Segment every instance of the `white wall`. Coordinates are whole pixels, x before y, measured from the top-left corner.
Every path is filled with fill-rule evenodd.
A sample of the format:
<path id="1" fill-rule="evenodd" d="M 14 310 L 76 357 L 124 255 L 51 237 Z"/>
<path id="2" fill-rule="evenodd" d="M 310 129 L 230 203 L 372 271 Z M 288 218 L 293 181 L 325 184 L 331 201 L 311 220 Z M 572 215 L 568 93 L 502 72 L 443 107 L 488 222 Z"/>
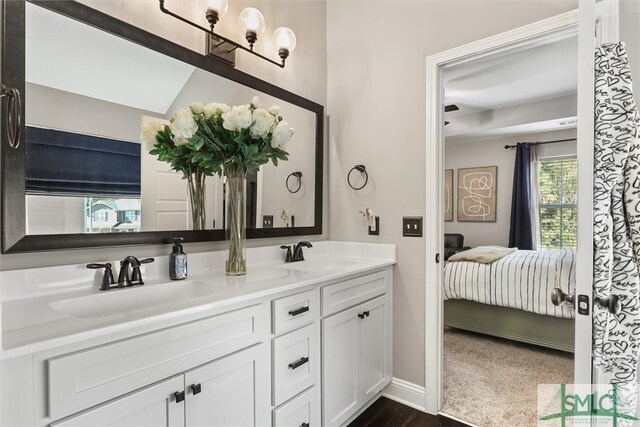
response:
<path id="1" fill-rule="evenodd" d="M 330 118 L 330 238 L 336 240 L 391 243 L 397 244 L 398 263 L 394 272 L 394 376 L 419 385 L 424 385 L 424 337 L 425 239 L 401 236 L 401 216 L 425 215 L 425 130 L 426 56 L 576 8 L 575 0 L 509 0 L 497 1 L 475 0 L 418 0 L 378 1 L 332 0 L 327 4 L 328 66 L 328 110 Z M 346 173 L 356 164 L 366 164 L 371 180 L 365 191 L 355 192 L 346 185 Z M 357 211 L 370 206 L 381 218 L 381 236 L 368 236 Z"/>
<path id="2" fill-rule="evenodd" d="M 494 245 L 507 246 L 509 237 L 510 216 L 515 153 L 515 149 L 505 149 L 504 145 L 511 145 L 523 141 L 544 141 L 576 138 L 576 129 L 559 131 L 470 141 L 457 141 L 453 138 L 447 138 L 445 146 L 445 169 L 454 169 L 454 181 L 453 222 L 445 222 L 445 232 L 464 234 L 466 246 Z M 497 165 L 496 222 L 478 223 L 457 221 L 457 170 L 463 168 L 476 167 Z M 577 148 L 576 141 L 539 146 L 539 158 L 572 155 L 577 155 Z"/>
<path id="3" fill-rule="evenodd" d="M 217 27 L 222 34 L 230 35 L 237 24 L 237 16 L 244 7 L 250 6 L 259 7 L 268 22 L 264 38 L 256 46 L 257 51 L 277 58 L 277 54 L 267 41 L 277 26 L 288 26 L 297 33 L 297 47 L 288 60 L 286 69 L 282 69 L 244 53 L 238 53 L 236 68 L 326 106 L 327 81 L 326 72 L 326 5 L 324 0 L 280 1 L 257 0 L 249 2 L 231 1 L 228 14 Z M 204 34 L 164 14 L 159 10 L 157 0 L 82 0 L 82 2 L 116 17 L 200 52 L 204 51 Z M 89 262 L 121 258 L 130 254 L 142 257 L 164 255 L 170 252 L 170 245 L 149 245 L 123 248 L 87 249 L 24 254 L 0 255 L 0 270 Z M 326 240 L 328 212 L 326 190 L 328 184 L 325 180 L 325 191 L 324 234 L 315 236 L 302 236 L 274 239 L 253 239 L 248 241 L 248 246 L 258 246 L 287 244 L 301 240 Z M 171 2 L 177 10 L 205 23 L 204 16 L 207 1 L 201 0 Z M 185 244 L 186 253 L 226 249 L 226 242 L 206 242 L 202 243 Z M 242 40 L 240 35 L 233 33 L 233 39 Z"/>

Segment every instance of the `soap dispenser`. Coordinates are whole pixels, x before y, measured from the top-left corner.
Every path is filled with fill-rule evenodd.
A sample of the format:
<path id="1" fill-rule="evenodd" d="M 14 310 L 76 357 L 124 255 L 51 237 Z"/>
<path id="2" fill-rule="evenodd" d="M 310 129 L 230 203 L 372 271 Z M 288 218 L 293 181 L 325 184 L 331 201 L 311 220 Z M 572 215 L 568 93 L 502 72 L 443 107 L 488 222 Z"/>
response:
<path id="1" fill-rule="evenodd" d="M 170 254 L 169 267 L 169 275 L 172 280 L 181 280 L 187 278 L 187 255 L 184 253 L 182 244 L 183 238 L 178 237 L 173 239 L 174 243 L 172 253 Z"/>

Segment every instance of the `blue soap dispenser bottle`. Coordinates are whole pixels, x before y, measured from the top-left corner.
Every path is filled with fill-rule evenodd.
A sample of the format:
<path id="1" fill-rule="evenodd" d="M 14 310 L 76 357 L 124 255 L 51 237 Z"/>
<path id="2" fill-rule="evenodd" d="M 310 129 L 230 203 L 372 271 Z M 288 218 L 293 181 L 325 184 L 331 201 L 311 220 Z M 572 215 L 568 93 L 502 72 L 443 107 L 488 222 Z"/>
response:
<path id="1" fill-rule="evenodd" d="M 181 280 L 186 279 L 187 275 L 187 255 L 184 253 L 182 244 L 183 238 L 179 237 L 173 239 L 174 243 L 172 253 L 170 254 L 169 267 L 169 275 L 172 280 Z"/>

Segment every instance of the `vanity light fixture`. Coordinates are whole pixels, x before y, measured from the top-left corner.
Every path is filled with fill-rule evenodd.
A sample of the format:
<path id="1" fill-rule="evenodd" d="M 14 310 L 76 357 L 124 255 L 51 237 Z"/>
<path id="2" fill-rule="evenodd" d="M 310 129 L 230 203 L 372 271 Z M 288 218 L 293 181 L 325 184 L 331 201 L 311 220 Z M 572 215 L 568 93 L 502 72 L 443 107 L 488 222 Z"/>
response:
<path id="1" fill-rule="evenodd" d="M 258 9 L 250 7 L 244 9 L 240 14 L 239 19 L 243 27 L 249 47 L 243 45 L 218 34 L 214 30 L 215 26 L 228 10 L 228 0 L 208 0 L 205 16 L 211 29 L 208 29 L 169 10 L 165 6 L 165 0 L 159 0 L 159 5 L 162 12 L 203 31 L 207 34 L 207 54 L 230 65 L 235 67 L 235 53 L 237 49 L 243 50 L 263 59 L 281 68 L 285 68 L 285 61 L 296 46 L 296 38 L 294 33 L 291 29 L 284 27 L 277 28 L 273 35 L 281 62 L 275 61 L 253 50 L 254 45 L 265 29 L 265 22 L 264 17 Z"/>

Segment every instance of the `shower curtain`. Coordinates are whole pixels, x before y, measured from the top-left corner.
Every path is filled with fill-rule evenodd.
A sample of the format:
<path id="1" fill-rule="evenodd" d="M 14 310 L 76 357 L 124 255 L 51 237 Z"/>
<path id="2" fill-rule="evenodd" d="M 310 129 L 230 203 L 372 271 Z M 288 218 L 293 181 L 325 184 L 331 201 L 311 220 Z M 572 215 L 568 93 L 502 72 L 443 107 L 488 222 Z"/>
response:
<path id="1" fill-rule="evenodd" d="M 631 75 L 623 43 L 603 45 L 596 49 L 595 76 L 595 133 L 594 190 L 594 297 L 607 298 L 612 294 L 619 295 L 623 311 L 618 315 L 612 314 L 597 304 L 593 305 L 594 364 L 613 375 L 610 382 L 629 387 L 628 397 L 635 401 L 638 370 L 638 353 L 640 345 L 640 277 L 638 269 L 640 260 L 640 143 L 639 138 L 640 118 L 633 97 Z"/>

